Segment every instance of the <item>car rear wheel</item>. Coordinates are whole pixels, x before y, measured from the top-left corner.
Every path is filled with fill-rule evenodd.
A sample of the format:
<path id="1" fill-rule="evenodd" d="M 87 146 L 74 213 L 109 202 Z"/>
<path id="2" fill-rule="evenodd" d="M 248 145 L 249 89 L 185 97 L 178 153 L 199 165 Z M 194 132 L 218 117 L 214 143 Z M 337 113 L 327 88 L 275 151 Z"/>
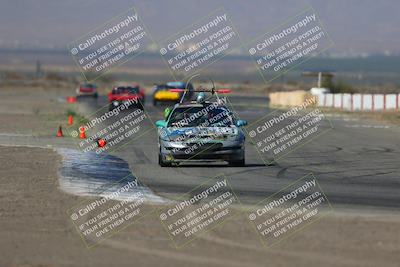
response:
<path id="1" fill-rule="evenodd" d="M 144 104 L 140 103 L 138 104 L 138 108 L 142 110 L 143 112 L 144 108 Z"/>

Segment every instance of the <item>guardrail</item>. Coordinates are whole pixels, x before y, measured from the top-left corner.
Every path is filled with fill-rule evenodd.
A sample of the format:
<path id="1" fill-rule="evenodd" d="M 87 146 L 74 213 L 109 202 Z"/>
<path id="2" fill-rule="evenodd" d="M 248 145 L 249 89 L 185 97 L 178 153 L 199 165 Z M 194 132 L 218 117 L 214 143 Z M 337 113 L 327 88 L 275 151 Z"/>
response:
<path id="1" fill-rule="evenodd" d="M 317 101 L 317 106 L 326 107 L 339 108 L 344 110 L 355 111 L 384 111 L 389 110 L 394 111 L 398 111 L 399 109 L 400 94 L 342 94 L 324 94 L 316 95 Z"/>

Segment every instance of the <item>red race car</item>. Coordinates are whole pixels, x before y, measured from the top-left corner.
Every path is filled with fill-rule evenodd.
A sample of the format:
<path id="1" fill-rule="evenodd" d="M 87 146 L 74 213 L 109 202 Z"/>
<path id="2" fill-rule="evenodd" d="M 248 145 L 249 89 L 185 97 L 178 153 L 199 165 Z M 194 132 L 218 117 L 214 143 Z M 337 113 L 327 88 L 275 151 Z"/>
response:
<path id="1" fill-rule="evenodd" d="M 97 88 L 98 87 L 94 84 L 90 84 L 86 83 L 88 84 L 83 84 L 79 86 L 76 90 L 76 93 L 77 97 L 88 96 L 96 98 L 98 97 Z"/>
<path id="2" fill-rule="evenodd" d="M 128 106 L 138 108 L 143 110 L 144 109 L 145 97 L 144 91 L 139 85 L 135 85 L 133 86 L 122 86 L 114 87 L 112 90 L 108 95 L 108 99 L 110 104 L 109 106 L 109 110 L 113 110 L 115 108 L 128 101 L 133 102 Z M 134 101 L 129 101 L 131 100 L 136 100 Z"/>

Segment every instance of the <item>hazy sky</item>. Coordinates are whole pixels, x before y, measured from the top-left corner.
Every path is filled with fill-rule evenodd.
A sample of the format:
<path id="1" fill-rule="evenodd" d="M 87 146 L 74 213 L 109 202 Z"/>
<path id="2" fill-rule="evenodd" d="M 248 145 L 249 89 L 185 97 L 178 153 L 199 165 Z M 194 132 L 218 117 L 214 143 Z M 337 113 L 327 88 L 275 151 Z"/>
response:
<path id="1" fill-rule="evenodd" d="M 244 39 L 255 38 L 272 29 L 283 22 L 289 17 L 301 11 L 310 5 L 316 10 L 336 45 L 330 51 L 350 53 L 355 52 L 382 53 L 386 51 L 393 53 L 400 54 L 400 0 L 309 0 L 251 0 L 247 1 L 231 0 L 223 0 L 219 1 L 211 0 L 202 1 L 186 0 L 114 0 L 88 0 L 84 1 L 68 0 L 0 0 L 0 46 L 8 46 L 17 44 L 27 46 L 50 47 L 54 46 L 62 48 L 68 43 L 87 33 L 93 29 L 129 8 L 135 6 L 140 16 L 156 40 L 164 39 L 180 30 L 184 27 L 222 6 L 227 10 L 236 25 L 239 32 Z"/>

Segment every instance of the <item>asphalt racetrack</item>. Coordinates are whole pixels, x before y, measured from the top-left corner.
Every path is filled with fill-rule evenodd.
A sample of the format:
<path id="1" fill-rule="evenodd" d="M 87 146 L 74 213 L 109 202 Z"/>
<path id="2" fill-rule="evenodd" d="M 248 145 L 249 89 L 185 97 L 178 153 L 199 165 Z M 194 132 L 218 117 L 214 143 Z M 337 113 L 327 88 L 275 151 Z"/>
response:
<path id="1" fill-rule="evenodd" d="M 246 205 L 254 204 L 277 192 L 292 182 L 310 173 L 314 174 L 334 209 L 349 207 L 357 209 L 369 209 L 400 208 L 400 186 L 398 178 L 400 146 L 398 140 L 400 131 L 399 127 L 378 122 L 373 122 L 338 114 L 329 116 L 333 128 L 322 135 L 287 155 L 287 156 L 268 166 L 262 161 L 253 144 L 246 140 L 246 167 L 230 167 L 225 163 L 198 163 L 190 164 L 186 163 L 176 167 L 161 168 L 158 164 L 157 134 L 155 130 L 150 132 L 112 153 L 127 161 L 134 174 L 146 185 L 158 195 L 174 199 L 191 190 L 208 179 L 224 173 L 230 180 L 233 188 L 242 203 Z M 262 97 L 228 96 L 239 116 L 251 123 L 272 111 L 267 104 L 267 98 Z M 84 115 L 92 114 L 98 109 L 107 105 L 107 98 L 101 95 L 97 100 L 86 98 L 80 98 L 78 102 L 79 111 Z M 163 112 L 166 105 L 156 106 L 151 106 L 151 96 L 147 96 L 145 109 L 154 122 L 163 118 Z"/>

